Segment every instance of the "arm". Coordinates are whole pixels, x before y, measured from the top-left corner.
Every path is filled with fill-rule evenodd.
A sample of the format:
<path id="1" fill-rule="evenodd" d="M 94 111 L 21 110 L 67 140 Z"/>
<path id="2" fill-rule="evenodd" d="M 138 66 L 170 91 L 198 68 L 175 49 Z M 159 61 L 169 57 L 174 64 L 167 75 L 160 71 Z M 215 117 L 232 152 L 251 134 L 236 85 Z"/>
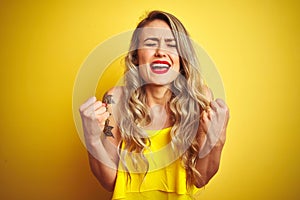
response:
<path id="1" fill-rule="evenodd" d="M 227 106 L 224 101 L 220 99 L 214 100 L 211 92 L 208 88 L 206 91 L 206 96 L 211 100 L 209 105 L 206 109 L 202 111 L 200 118 L 200 124 L 197 135 L 197 139 L 200 147 L 199 157 L 196 166 L 196 168 L 201 175 L 201 178 L 194 183 L 198 187 L 202 187 L 207 184 L 210 180 L 217 172 L 219 168 L 222 150 L 225 143 L 226 137 L 226 130 L 229 118 L 229 110 Z"/>
<path id="2" fill-rule="evenodd" d="M 109 191 L 113 191 L 116 178 L 118 162 L 118 149 L 117 147 L 120 141 L 120 134 L 113 117 L 109 115 L 112 111 L 111 105 L 108 105 L 100 101 L 97 101 L 95 97 L 92 97 L 83 104 L 81 105 L 80 110 L 81 115 L 85 141 L 88 152 L 89 163 L 92 171 L 95 176 L 104 188 Z M 104 135 L 103 130 L 108 126 L 110 126 L 110 133 L 114 136 L 108 135 Z M 112 95 L 111 91 L 107 94 Z M 108 123 L 106 126 L 106 121 Z"/>

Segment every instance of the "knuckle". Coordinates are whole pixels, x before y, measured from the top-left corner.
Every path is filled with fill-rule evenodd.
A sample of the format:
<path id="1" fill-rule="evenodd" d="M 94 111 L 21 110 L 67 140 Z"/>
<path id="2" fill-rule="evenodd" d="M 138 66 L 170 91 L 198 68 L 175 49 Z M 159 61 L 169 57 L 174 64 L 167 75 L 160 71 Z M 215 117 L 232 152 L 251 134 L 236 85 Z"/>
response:
<path id="1" fill-rule="evenodd" d="M 206 123 L 207 121 L 208 123 L 208 117 L 206 116 L 205 115 L 202 119 L 202 121 Z"/>
<path id="2" fill-rule="evenodd" d="M 215 116 L 217 112 L 218 111 L 211 111 L 210 114 L 211 116 Z"/>
<path id="3" fill-rule="evenodd" d="M 94 119 L 94 118 L 95 114 L 94 116 L 93 112 L 89 112 L 86 110 L 82 113 L 83 115 L 83 116 L 90 119 Z"/>
<path id="4" fill-rule="evenodd" d="M 88 117 L 89 115 L 89 113 L 85 110 L 82 112 L 83 116 Z"/>
<path id="5" fill-rule="evenodd" d="M 106 111 L 107 110 L 105 106 L 102 106 L 100 109 L 102 113 L 105 113 Z"/>
<path id="6" fill-rule="evenodd" d="M 226 106 L 223 108 L 225 112 L 229 112 L 229 108 Z"/>
<path id="7" fill-rule="evenodd" d="M 103 126 L 105 122 L 108 117 L 106 112 L 98 116 L 98 118 L 97 118 L 100 124 L 101 123 L 102 124 L 103 122 Z"/>
<path id="8" fill-rule="evenodd" d="M 94 108 L 97 107 L 101 107 L 102 106 L 102 102 L 100 101 L 96 101 L 94 104 Z"/>
<path id="9" fill-rule="evenodd" d="M 230 111 L 228 107 L 226 109 L 226 113 L 228 116 L 229 118 L 230 114 Z"/>
<path id="10" fill-rule="evenodd" d="M 84 112 L 84 108 L 82 104 L 79 108 L 79 112 L 82 113 Z"/>

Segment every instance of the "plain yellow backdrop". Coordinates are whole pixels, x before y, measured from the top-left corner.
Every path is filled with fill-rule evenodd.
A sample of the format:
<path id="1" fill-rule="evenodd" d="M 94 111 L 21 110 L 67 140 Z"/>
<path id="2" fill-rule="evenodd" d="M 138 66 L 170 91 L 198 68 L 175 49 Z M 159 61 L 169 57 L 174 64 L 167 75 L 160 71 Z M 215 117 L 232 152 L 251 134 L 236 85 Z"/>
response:
<path id="1" fill-rule="evenodd" d="M 203 47 L 214 61 L 222 77 L 226 92 L 226 99 L 231 111 L 231 119 L 229 124 L 227 141 L 224 149 L 220 170 L 202 192 L 201 199 L 215 200 L 252 199 L 299 199 L 299 148 L 300 130 L 299 125 L 300 75 L 300 42 L 299 3 L 295 1 L 206 1 L 173 0 L 158 1 L 120 0 L 116 1 L 0 1 L 0 57 L 1 61 L 0 74 L 1 108 L 0 131 L 0 199 L 7 200 L 28 199 L 32 200 L 77 199 L 95 200 L 100 199 L 109 199 L 111 194 L 103 190 L 91 173 L 89 169 L 86 151 L 77 133 L 72 116 L 72 92 L 77 73 L 90 52 L 99 44 L 114 35 L 134 28 L 145 11 L 156 9 L 164 10 L 172 13 L 182 21 L 195 41 Z"/>

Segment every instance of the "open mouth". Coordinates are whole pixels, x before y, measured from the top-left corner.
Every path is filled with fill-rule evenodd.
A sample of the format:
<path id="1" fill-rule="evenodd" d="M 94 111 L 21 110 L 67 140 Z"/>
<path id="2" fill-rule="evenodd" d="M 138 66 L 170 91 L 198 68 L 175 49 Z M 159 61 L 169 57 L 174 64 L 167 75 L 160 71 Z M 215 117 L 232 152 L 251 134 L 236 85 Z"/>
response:
<path id="1" fill-rule="evenodd" d="M 163 74 L 167 72 L 168 72 L 168 71 L 170 68 L 170 63 L 166 61 L 155 61 L 151 63 L 150 66 L 153 73 L 159 74 Z"/>

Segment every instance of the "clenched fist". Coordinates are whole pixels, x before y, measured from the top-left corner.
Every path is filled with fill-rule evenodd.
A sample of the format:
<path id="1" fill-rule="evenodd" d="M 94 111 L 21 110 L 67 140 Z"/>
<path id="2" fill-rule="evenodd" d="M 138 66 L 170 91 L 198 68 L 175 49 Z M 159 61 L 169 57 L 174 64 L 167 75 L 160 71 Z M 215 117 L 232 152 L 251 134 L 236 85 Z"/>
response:
<path id="1" fill-rule="evenodd" d="M 110 115 L 106 108 L 106 104 L 101 102 L 102 101 L 97 101 L 96 97 L 92 97 L 89 99 L 81 105 L 79 110 L 81 116 L 84 133 L 85 138 L 87 142 L 91 142 L 99 140 L 101 134 L 104 128 L 105 124 L 105 122 L 109 116 Z"/>
<path id="2" fill-rule="evenodd" d="M 201 144 L 202 144 L 199 155 L 199 158 L 202 158 L 209 154 L 212 149 L 213 148 L 217 145 L 218 146 L 223 146 L 225 142 L 226 136 L 226 130 L 229 118 L 229 110 L 227 106 L 224 101 L 220 99 L 216 99 L 211 101 L 209 106 L 206 109 L 202 111 L 200 118 L 199 134 L 201 134 L 200 138 L 202 139 Z"/>

